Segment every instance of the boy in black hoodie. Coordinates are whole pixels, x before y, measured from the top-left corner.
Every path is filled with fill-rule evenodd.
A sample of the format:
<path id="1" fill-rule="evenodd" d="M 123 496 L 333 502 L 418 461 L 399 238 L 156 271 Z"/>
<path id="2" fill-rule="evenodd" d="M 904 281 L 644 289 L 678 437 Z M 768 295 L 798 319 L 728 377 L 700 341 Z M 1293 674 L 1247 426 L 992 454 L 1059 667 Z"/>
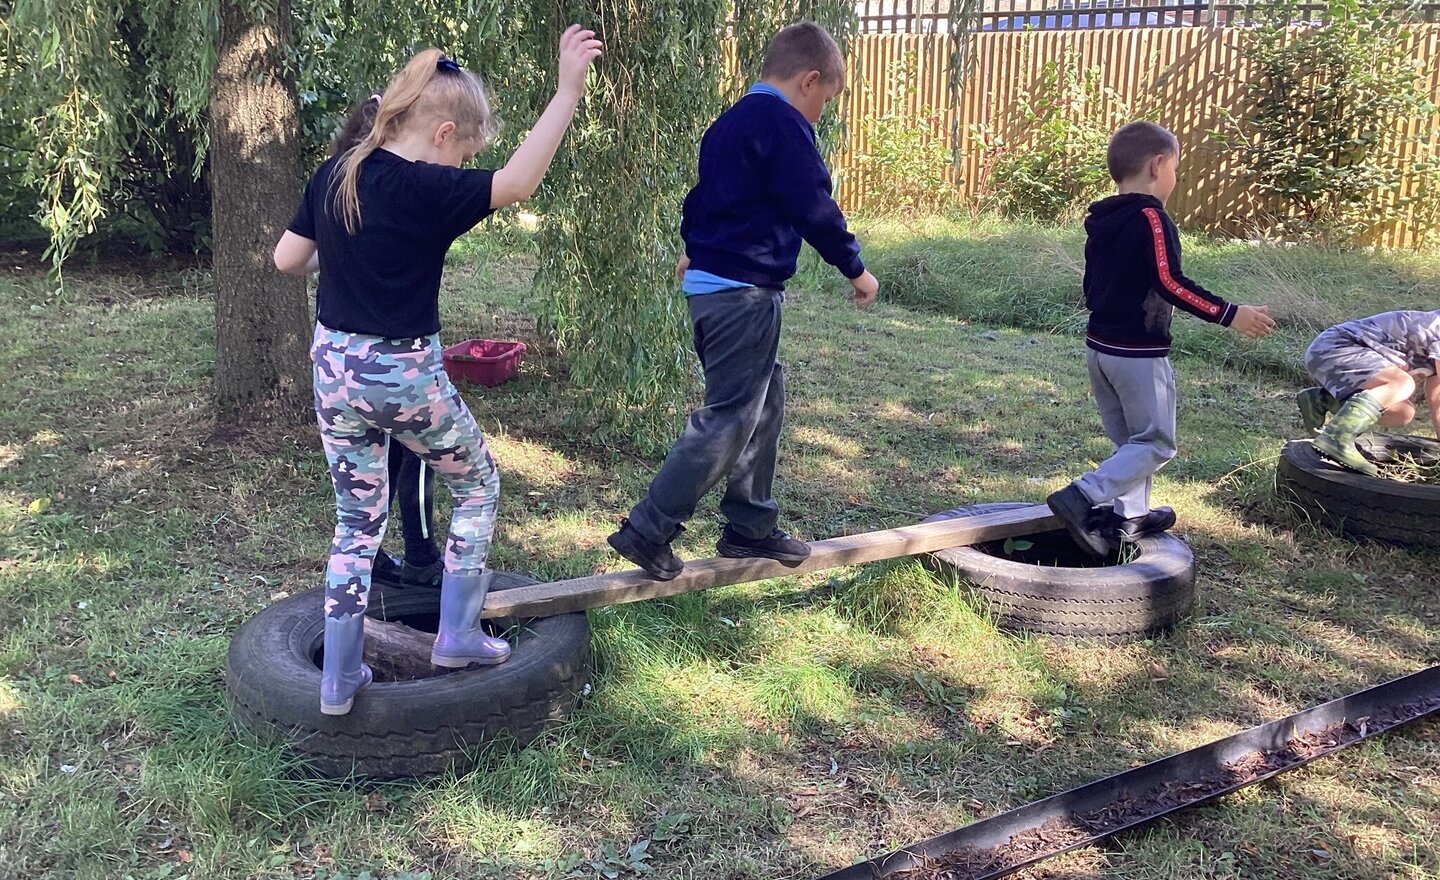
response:
<path id="1" fill-rule="evenodd" d="M 1151 477 L 1176 454 L 1176 402 L 1174 376 L 1169 360 L 1171 318 L 1175 307 L 1253 338 L 1263 337 L 1275 327 L 1266 307 L 1236 306 L 1207 291 L 1181 273 L 1178 232 L 1163 205 L 1175 188 L 1179 148 L 1175 136 L 1157 124 L 1141 121 L 1122 126 L 1111 138 L 1106 161 L 1119 193 L 1091 205 L 1087 214 L 1084 289 L 1089 316 L 1086 355 L 1093 391 L 1106 434 L 1115 445 L 1114 455 L 1046 501 L 1081 547 L 1100 558 L 1116 545 L 1169 529 L 1176 522 L 1172 508 L 1149 509 Z M 1113 501 L 1113 510 L 1102 513 L 1095 507 Z"/>

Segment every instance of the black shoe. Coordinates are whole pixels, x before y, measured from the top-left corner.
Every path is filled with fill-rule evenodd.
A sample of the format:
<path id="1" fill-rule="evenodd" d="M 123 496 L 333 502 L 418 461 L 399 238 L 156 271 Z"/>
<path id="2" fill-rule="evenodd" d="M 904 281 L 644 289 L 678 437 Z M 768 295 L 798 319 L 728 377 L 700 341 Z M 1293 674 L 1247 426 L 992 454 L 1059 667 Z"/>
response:
<path id="1" fill-rule="evenodd" d="M 1076 485 L 1072 484 L 1046 497 L 1047 504 L 1054 513 L 1060 517 L 1071 537 L 1080 548 L 1096 558 L 1103 558 L 1111 552 L 1111 547 L 1100 529 L 1095 526 L 1096 513 L 1093 506 Z"/>
<path id="2" fill-rule="evenodd" d="M 444 572 L 444 564 L 443 557 L 438 557 L 432 562 L 423 566 L 412 564 L 407 560 L 402 562 L 400 568 L 400 582 L 402 586 L 439 589 Z"/>
<path id="3" fill-rule="evenodd" d="M 608 543 L 621 555 L 658 580 L 667 581 L 674 579 L 683 571 L 684 563 L 673 551 L 669 542 L 663 543 L 654 542 L 642 536 L 626 519 L 622 519 L 621 528 L 607 538 Z M 683 528 L 678 527 L 671 537 L 671 541 L 682 532 Z"/>
<path id="4" fill-rule="evenodd" d="M 727 524 L 716 546 L 719 556 L 730 558 L 769 558 L 790 566 L 798 565 L 810 556 L 811 549 L 807 543 L 798 541 L 777 528 L 764 538 L 754 539 L 743 536 Z"/>
<path id="5" fill-rule="evenodd" d="M 1117 515 L 1113 514 L 1117 537 L 1121 543 L 1133 543 L 1142 539 L 1167 531 L 1176 524 L 1176 515 L 1172 508 L 1167 506 L 1152 509 L 1144 516 L 1128 519 L 1120 519 Z"/>
<path id="6" fill-rule="evenodd" d="M 402 566 L 388 553 L 382 549 L 377 551 L 372 567 L 372 582 L 378 582 L 388 586 L 398 587 L 403 586 L 402 579 Z"/>

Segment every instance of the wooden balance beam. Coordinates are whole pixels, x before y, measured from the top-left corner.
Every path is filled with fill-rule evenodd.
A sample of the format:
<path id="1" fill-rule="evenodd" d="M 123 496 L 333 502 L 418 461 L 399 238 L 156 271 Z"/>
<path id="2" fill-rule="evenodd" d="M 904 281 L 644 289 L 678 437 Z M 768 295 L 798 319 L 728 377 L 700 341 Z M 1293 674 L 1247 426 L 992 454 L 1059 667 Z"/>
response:
<path id="1" fill-rule="evenodd" d="M 711 558 L 687 562 L 682 573 L 671 581 L 660 581 L 637 569 L 520 587 L 489 594 L 481 617 L 488 618 L 513 616 L 542 617 L 656 598 L 832 568 L 920 554 L 933 551 L 1049 531 L 1064 526 L 1044 503 L 995 513 L 949 519 L 811 542 L 811 556 L 794 567 L 769 559 Z"/>

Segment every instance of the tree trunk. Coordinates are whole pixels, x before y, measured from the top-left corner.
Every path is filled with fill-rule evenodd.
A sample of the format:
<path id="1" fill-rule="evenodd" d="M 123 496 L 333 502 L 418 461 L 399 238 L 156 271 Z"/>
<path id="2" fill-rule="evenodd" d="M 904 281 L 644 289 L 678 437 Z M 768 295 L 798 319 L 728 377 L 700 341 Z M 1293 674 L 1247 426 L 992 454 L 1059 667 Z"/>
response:
<path id="1" fill-rule="evenodd" d="M 219 41 L 211 97 L 211 180 L 213 188 L 213 216 L 216 344 L 215 391 L 221 412 L 268 410 L 285 417 L 301 418 L 307 411 L 310 394 L 308 351 L 310 315 L 305 280 L 280 275 L 272 264 L 273 249 L 294 213 L 301 189 L 301 140 L 295 84 L 284 68 L 284 54 L 290 44 L 290 0 L 221 0 L 219 7 Z"/>
<path id="2" fill-rule="evenodd" d="M 364 661 L 370 665 L 376 681 L 403 681 L 427 678 L 450 671 L 430 664 L 431 652 L 436 636 L 398 623 L 367 618 L 365 624 Z"/>

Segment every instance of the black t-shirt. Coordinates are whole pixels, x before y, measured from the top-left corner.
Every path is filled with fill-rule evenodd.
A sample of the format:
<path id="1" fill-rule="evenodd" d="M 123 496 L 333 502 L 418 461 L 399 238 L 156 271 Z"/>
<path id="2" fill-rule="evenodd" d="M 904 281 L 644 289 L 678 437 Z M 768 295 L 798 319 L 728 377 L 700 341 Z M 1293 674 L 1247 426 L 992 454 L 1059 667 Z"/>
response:
<path id="1" fill-rule="evenodd" d="M 317 243 L 321 271 L 317 294 L 317 320 L 333 330 L 395 338 L 427 336 L 439 332 L 438 294 L 445 254 L 453 241 L 491 213 L 492 171 L 409 161 L 381 148 L 370 155 L 361 166 L 358 183 L 361 212 L 360 231 L 348 234 L 335 208 L 332 177 L 337 161 L 325 161 L 306 186 L 302 202 L 288 230 Z"/>

